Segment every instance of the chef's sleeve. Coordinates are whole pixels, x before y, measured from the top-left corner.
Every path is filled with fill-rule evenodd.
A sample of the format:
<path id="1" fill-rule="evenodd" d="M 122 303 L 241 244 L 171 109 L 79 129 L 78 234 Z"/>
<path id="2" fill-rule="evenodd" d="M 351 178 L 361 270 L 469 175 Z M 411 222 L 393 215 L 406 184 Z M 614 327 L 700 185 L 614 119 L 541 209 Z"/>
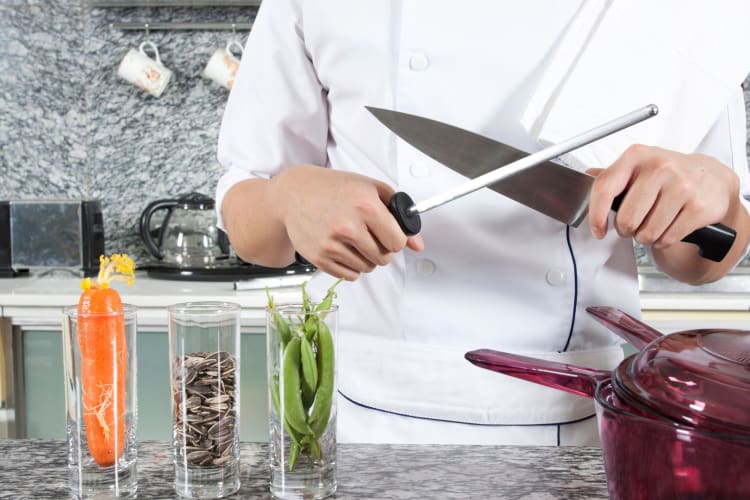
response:
<path id="1" fill-rule="evenodd" d="M 301 0 L 273 0 L 262 3 L 247 41 L 238 73 L 228 99 L 220 128 L 218 144 L 218 160 L 224 171 L 217 185 L 216 203 L 219 226 L 223 228 L 221 209 L 224 197 L 229 189 L 238 182 L 253 178 L 269 178 L 281 172 L 284 168 L 300 163 L 327 164 L 326 148 L 328 132 L 328 118 L 326 93 L 319 81 L 310 55 L 306 49 Z"/>

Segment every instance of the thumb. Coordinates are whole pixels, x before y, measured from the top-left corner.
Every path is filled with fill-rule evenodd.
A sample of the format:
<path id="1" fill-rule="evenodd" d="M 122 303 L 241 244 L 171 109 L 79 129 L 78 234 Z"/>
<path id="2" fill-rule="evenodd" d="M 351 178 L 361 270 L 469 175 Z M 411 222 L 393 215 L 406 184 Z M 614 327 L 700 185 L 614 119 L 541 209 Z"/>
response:
<path id="1" fill-rule="evenodd" d="M 607 169 L 601 168 L 590 168 L 585 171 L 585 173 L 594 177 L 596 177 L 604 171 Z"/>

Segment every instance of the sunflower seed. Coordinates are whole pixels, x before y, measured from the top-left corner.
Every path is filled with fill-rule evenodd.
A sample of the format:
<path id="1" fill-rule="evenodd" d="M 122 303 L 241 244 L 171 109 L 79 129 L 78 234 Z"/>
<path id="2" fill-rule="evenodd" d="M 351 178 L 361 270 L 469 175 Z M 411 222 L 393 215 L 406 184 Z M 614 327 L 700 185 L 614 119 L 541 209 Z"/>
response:
<path id="1" fill-rule="evenodd" d="M 236 423 L 236 388 L 235 379 L 237 368 L 236 360 L 228 352 L 220 351 L 211 353 L 197 352 L 187 354 L 174 360 L 175 366 L 174 372 L 175 424 L 176 428 L 174 442 L 176 453 L 187 460 L 188 464 L 200 466 L 217 466 L 224 465 L 235 457 L 235 446 L 239 441 L 238 429 Z"/>

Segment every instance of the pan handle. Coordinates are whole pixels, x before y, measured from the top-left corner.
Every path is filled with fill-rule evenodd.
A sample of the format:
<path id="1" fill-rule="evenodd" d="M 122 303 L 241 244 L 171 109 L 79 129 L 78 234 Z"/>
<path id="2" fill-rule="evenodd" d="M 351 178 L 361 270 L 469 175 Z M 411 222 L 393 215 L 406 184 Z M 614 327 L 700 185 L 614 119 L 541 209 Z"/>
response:
<path id="1" fill-rule="evenodd" d="M 611 378 L 611 372 L 593 369 L 514 354 L 487 349 L 480 349 L 465 353 L 465 358 L 476 366 L 572 393 L 579 395 L 593 398 L 598 384 Z"/>
<path id="2" fill-rule="evenodd" d="M 639 350 L 643 349 L 649 343 L 659 338 L 664 337 L 662 333 L 652 327 L 616 308 L 603 306 L 591 306 L 586 308 L 586 311 L 610 330 L 627 341 Z"/>

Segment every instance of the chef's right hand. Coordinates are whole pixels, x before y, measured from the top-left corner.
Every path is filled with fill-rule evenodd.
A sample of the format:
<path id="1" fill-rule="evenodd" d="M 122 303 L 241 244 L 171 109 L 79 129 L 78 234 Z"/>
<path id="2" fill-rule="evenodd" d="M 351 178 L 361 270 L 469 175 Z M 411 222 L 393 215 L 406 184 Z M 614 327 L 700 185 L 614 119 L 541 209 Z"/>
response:
<path id="1" fill-rule="evenodd" d="M 424 246 L 421 235 L 406 237 L 386 205 L 395 191 L 385 183 L 359 174 L 310 165 L 298 165 L 287 170 L 275 178 L 279 188 L 282 217 L 291 244 L 298 253 L 318 268 L 334 276 L 353 281 L 362 273 L 371 272 L 375 267 L 389 264 L 394 254 L 407 247 L 420 252 Z"/>

